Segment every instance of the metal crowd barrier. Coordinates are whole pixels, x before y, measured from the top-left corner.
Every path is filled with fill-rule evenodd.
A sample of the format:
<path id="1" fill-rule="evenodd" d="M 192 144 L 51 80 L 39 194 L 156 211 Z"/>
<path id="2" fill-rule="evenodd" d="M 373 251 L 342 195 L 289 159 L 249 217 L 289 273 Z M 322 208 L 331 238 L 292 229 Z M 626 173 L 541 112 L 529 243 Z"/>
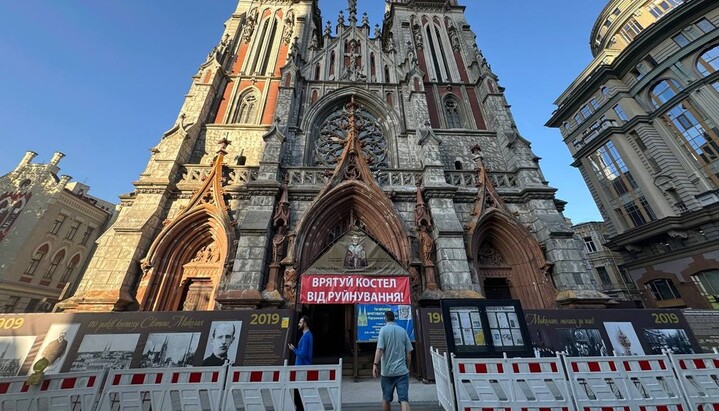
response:
<path id="1" fill-rule="evenodd" d="M 436 386 L 439 403 L 444 410 L 483 411 L 719 411 L 719 354 L 679 355 L 668 353 L 661 355 L 611 357 L 567 357 L 559 354 L 556 358 L 494 358 L 474 359 L 450 357 L 451 368 L 447 365 L 446 356 L 432 349 L 432 357 L 435 368 Z M 453 372 L 449 376 L 445 370 L 450 368 Z"/>

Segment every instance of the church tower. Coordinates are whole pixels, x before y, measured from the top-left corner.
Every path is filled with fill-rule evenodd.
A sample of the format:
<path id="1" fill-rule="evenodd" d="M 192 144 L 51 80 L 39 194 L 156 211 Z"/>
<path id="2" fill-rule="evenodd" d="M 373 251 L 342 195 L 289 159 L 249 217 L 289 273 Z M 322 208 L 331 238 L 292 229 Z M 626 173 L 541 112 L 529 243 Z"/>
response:
<path id="1" fill-rule="evenodd" d="M 175 124 L 161 137 L 132 193 L 122 197 L 122 209 L 116 223 L 103 235 L 76 295 L 62 304 L 66 311 L 146 310 L 203 310 L 285 306 L 308 311 L 301 301 L 303 275 L 322 273 L 409 277 L 413 305 L 437 305 L 440 297 L 519 298 L 526 308 L 605 304 L 609 297 L 594 290 L 584 248 L 561 213 L 564 204 L 545 180 L 529 143 L 518 131 L 498 79 L 483 56 L 465 17 L 465 8 L 455 0 L 387 1 L 382 25 L 372 26 L 353 0 L 332 22 L 322 15 L 317 0 L 240 0 L 220 40 L 192 79 L 192 85 Z M 352 307 L 322 312 L 350 326 Z"/>

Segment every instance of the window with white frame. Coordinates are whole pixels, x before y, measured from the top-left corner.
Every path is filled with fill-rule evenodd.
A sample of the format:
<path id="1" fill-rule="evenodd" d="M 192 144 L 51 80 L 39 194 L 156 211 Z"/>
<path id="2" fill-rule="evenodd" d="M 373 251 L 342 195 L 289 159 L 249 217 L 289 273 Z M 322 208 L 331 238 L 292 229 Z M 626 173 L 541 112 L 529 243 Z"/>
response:
<path id="1" fill-rule="evenodd" d="M 620 33 L 627 43 L 631 42 L 643 29 L 642 25 L 632 17 L 627 22 L 621 30 Z"/>
<path id="2" fill-rule="evenodd" d="M 591 236 L 587 236 L 583 238 L 586 248 L 589 253 L 593 253 L 598 251 L 596 246 Z"/>

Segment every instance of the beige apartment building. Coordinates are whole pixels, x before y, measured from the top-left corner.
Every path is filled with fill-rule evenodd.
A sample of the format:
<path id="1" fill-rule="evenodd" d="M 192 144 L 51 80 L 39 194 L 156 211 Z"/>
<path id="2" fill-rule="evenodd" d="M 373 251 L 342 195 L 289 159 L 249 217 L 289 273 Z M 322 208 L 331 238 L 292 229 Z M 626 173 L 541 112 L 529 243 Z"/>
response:
<path id="1" fill-rule="evenodd" d="M 558 128 L 574 159 L 573 165 L 580 170 L 607 224 L 608 245 L 623 256 L 625 268 L 641 292 L 644 303 L 651 307 L 681 307 L 704 308 L 717 307 L 719 292 L 719 59 L 719 2 L 707 0 L 659 0 L 643 1 L 613 0 L 605 7 L 592 29 L 590 43 L 594 59 L 556 102 L 557 108 L 547 125 Z"/>
<path id="2" fill-rule="evenodd" d="M 64 154 L 56 152 L 48 164 L 32 163 L 36 153 L 28 151 L 14 170 L 0 177 L 0 312 L 41 312 L 53 310 L 55 302 L 68 295 L 76 285 L 88 259 L 94 249 L 94 243 L 114 212 L 114 205 L 88 195 L 89 186 L 76 182 L 71 182 L 71 177 L 66 175 L 58 176 L 60 169 L 58 165 Z"/>
<path id="3" fill-rule="evenodd" d="M 623 266 L 623 259 L 620 253 L 614 251 L 607 247 L 607 230 L 606 223 L 599 221 L 592 221 L 578 224 L 572 227 L 584 244 L 588 259 L 594 275 L 592 281 L 595 288 L 602 291 L 614 300 L 616 308 L 640 308 L 644 306 L 641 294 Z"/>

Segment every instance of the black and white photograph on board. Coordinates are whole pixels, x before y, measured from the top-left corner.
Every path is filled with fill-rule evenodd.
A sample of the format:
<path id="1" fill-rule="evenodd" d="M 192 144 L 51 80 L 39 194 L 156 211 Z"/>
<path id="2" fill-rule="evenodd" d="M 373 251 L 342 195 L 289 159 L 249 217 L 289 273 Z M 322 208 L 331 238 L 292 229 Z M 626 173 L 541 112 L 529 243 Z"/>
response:
<path id="1" fill-rule="evenodd" d="M 605 322 L 604 325 L 614 352 L 617 356 L 645 355 L 645 354 L 634 328 L 631 322 Z"/>
<path id="2" fill-rule="evenodd" d="M 109 369 L 126 369 L 130 368 L 133 355 L 135 351 L 140 334 L 101 334 L 99 335 L 85 335 L 77 351 L 75 358 L 70 367 L 70 371 L 85 371 Z"/>
<path id="3" fill-rule="evenodd" d="M 148 335 L 143 352 L 140 364 L 140 368 L 184 367 L 193 366 L 195 361 L 195 357 L 198 347 L 201 333 L 152 333 Z"/>
<path id="4" fill-rule="evenodd" d="M 241 332 L 242 321 L 213 321 L 202 361 L 202 366 L 209 366 L 234 365 L 238 349 L 240 332 Z"/>
<path id="5" fill-rule="evenodd" d="M 34 365 L 39 360 L 45 358 L 48 363 L 47 368 L 43 372 L 48 375 L 59 373 L 67 356 L 69 348 L 72 344 L 80 326 L 79 322 L 69 324 L 53 324 L 49 327 L 42 344 L 33 362 Z M 32 366 L 29 373 L 34 371 Z"/>
<path id="6" fill-rule="evenodd" d="M 688 336 L 685 330 L 681 329 L 644 329 L 643 332 L 645 339 L 652 350 L 651 354 L 661 354 L 665 351 L 669 351 L 675 354 L 693 354 L 695 353 Z"/>
<path id="7" fill-rule="evenodd" d="M 574 329 L 557 329 L 557 333 L 562 350 L 569 356 L 579 357 L 592 356 L 608 356 L 609 352 L 601 336 L 600 330 L 596 329 L 582 329 L 576 328 Z"/>
<path id="8" fill-rule="evenodd" d="M 0 337 L 0 377 L 10 377 L 17 376 L 37 336 L 18 336 L 16 337 Z"/>

